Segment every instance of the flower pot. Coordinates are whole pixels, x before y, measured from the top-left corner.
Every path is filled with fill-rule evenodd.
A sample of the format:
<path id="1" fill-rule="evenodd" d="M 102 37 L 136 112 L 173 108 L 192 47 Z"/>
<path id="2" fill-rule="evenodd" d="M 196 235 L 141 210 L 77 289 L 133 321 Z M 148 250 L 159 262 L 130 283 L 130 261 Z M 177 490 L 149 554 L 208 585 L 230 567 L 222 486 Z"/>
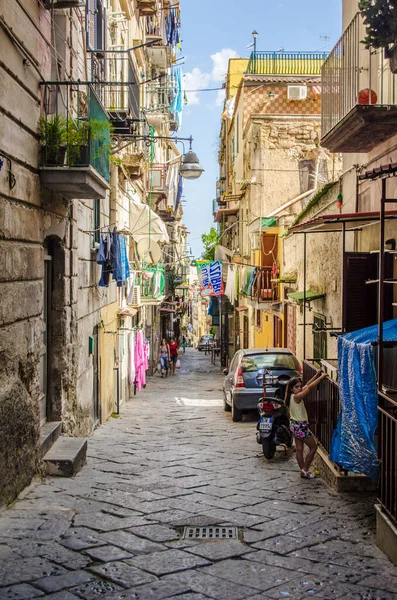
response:
<path id="1" fill-rule="evenodd" d="M 60 146 L 55 148 L 44 145 L 40 149 L 40 161 L 42 166 L 63 166 L 64 164 L 66 152 L 66 147 Z"/>

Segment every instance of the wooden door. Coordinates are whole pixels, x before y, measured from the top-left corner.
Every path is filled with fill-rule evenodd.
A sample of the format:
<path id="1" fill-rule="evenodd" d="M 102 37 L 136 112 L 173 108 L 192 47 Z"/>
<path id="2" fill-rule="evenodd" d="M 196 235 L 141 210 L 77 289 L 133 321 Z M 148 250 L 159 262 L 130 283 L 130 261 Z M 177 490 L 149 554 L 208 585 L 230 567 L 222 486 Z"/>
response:
<path id="1" fill-rule="evenodd" d="M 286 326 L 286 347 L 294 354 L 296 354 L 296 308 L 294 305 L 287 303 L 285 312 L 287 321 Z"/>
<path id="2" fill-rule="evenodd" d="M 282 338 L 282 320 L 277 316 L 273 316 L 273 345 L 275 348 L 279 348 L 283 347 Z"/>
<path id="3" fill-rule="evenodd" d="M 249 321 L 248 316 L 245 316 L 244 314 L 243 342 L 243 347 L 244 349 L 248 349 L 249 347 Z"/>

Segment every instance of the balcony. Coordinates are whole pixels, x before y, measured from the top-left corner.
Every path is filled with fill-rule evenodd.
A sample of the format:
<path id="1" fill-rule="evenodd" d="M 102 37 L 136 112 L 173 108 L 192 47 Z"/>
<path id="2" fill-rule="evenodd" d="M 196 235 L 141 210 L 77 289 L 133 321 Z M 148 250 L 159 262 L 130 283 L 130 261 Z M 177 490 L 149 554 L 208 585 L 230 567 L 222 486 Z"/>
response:
<path id="1" fill-rule="evenodd" d="M 146 94 L 145 113 L 148 124 L 157 127 L 170 121 L 171 115 L 170 107 L 173 100 L 173 94 L 168 77 L 163 77 L 155 83 L 146 85 Z"/>
<path id="2" fill-rule="evenodd" d="M 384 57 L 383 49 L 366 49 L 361 42 L 365 36 L 365 28 L 360 13 L 358 13 L 335 46 L 324 64 L 322 71 L 322 134 L 321 145 L 333 152 L 368 152 L 397 133 L 397 89 L 395 75 L 391 73 L 388 62 Z"/>
<path id="3" fill-rule="evenodd" d="M 90 199 L 105 198 L 109 185 L 109 161 L 111 128 L 106 114 L 91 87 L 86 85 L 84 91 L 78 86 L 74 87 L 58 85 L 45 86 L 43 101 L 45 112 L 39 121 L 40 137 L 40 179 L 43 185 L 62 195 L 68 199 Z"/>
<path id="4" fill-rule="evenodd" d="M 141 303 L 157 301 L 158 302 L 164 300 L 165 286 L 165 274 L 163 265 L 157 265 L 152 267 L 148 267 L 143 270 L 139 278 L 139 282 L 141 291 Z"/>
<path id="5" fill-rule="evenodd" d="M 248 75 L 282 75 L 311 76 L 320 75 L 322 64 L 329 54 L 318 52 L 257 52 L 251 52 L 251 54 L 246 73 Z"/>
<path id="6" fill-rule="evenodd" d="M 131 53 L 126 51 L 91 54 L 91 78 L 93 90 L 107 113 L 115 135 L 130 135 L 142 119 L 140 108 L 140 83 L 136 75 Z"/>
<path id="7" fill-rule="evenodd" d="M 137 0 L 137 4 L 140 15 L 141 16 L 148 16 L 156 14 L 157 10 L 157 0 Z"/>
<path id="8" fill-rule="evenodd" d="M 225 217 L 231 216 L 233 215 L 237 215 L 240 209 L 240 202 L 238 201 L 230 201 L 226 204 L 225 208 L 219 208 L 216 213 L 214 220 L 214 222 L 219 222 Z"/>

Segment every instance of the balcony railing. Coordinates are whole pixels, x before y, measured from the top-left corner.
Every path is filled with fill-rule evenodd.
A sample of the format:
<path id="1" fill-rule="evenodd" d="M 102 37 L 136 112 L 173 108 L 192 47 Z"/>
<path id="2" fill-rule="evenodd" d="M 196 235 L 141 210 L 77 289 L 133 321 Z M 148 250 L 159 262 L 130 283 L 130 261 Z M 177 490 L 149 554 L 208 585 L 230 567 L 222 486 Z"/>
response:
<path id="1" fill-rule="evenodd" d="M 379 394 L 378 413 L 379 418 L 378 423 L 378 436 L 379 442 L 378 446 L 379 464 L 378 499 L 389 515 L 397 522 L 397 393 L 389 393 L 387 394 Z"/>
<path id="2" fill-rule="evenodd" d="M 148 113 L 153 112 L 161 112 L 168 116 L 170 114 L 169 110 L 173 99 L 173 93 L 168 78 L 162 77 L 161 83 L 147 84 L 146 86 L 146 106 L 145 108 Z"/>
<path id="3" fill-rule="evenodd" d="M 123 113 L 131 119 L 139 119 L 140 115 L 140 83 L 137 79 L 131 53 L 127 51 L 112 52 L 107 52 L 102 55 L 92 54 L 91 59 L 91 76 L 93 83 L 93 88 L 97 96 L 106 110 L 110 113 Z"/>
<path id="4" fill-rule="evenodd" d="M 260 52 L 252 52 L 250 58 L 246 73 L 250 75 L 252 74 L 271 75 L 300 75 L 304 76 L 317 75 L 321 75 L 321 68 L 324 61 L 327 57 L 329 53 L 313 52 Z"/>
<path id="5" fill-rule="evenodd" d="M 311 390 L 305 400 L 305 404 L 308 414 L 309 421 L 311 429 L 319 442 L 329 455 L 330 452 L 333 433 L 337 424 L 340 407 L 339 392 L 339 386 L 337 382 L 327 377 L 315 388 Z M 305 360 L 303 363 L 303 376 L 304 382 L 308 381 L 316 374 L 317 370 L 313 363 Z"/>
<path id="6" fill-rule="evenodd" d="M 163 296 L 165 292 L 165 275 L 164 268 L 161 264 L 153 267 L 148 267 L 143 270 L 138 279 L 137 283 L 139 283 L 141 288 L 141 300 L 156 300 Z"/>
<path id="7" fill-rule="evenodd" d="M 45 185 L 69 198 L 80 198 L 85 199 L 105 197 L 109 179 L 109 164 L 111 128 L 108 118 L 91 85 L 81 85 L 69 86 L 61 83 L 44 86 L 43 103 L 45 111 L 39 122 L 40 136 L 40 155 L 41 177 Z"/>
<path id="8" fill-rule="evenodd" d="M 397 109 L 395 105 L 397 98 L 397 80 L 390 70 L 388 62 L 384 57 L 383 49 L 366 49 L 361 42 L 365 37 L 365 27 L 360 13 L 358 13 L 341 37 L 325 62 L 322 69 L 322 145 L 334 152 L 368 152 L 376 145 L 386 140 L 397 132 Z"/>
<path id="9" fill-rule="evenodd" d="M 252 284 L 251 295 L 251 299 L 257 302 L 267 302 L 276 301 L 278 298 L 278 285 L 271 282 L 272 274 L 272 268 L 257 268 L 256 271 L 255 277 Z"/>

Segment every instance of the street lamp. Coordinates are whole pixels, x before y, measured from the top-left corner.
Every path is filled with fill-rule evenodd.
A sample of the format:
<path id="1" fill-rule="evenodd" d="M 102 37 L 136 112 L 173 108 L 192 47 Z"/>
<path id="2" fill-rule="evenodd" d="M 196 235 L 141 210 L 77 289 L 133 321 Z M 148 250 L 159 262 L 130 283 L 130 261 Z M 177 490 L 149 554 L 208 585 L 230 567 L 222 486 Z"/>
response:
<path id="1" fill-rule="evenodd" d="M 256 51 L 256 42 L 258 35 L 258 33 L 255 29 L 252 33 L 253 38 L 254 42 L 254 54 Z"/>
<path id="2" fill-rule="evenodd" d="M 182 162 L 180 169 L 180 173 L 182 177 L 186 179 L 193 180 L 199 178 L 204 171 L 203 167 L 200 165 L 199 160 L 196 154 L 190 149 L 184 156 Z"/>

